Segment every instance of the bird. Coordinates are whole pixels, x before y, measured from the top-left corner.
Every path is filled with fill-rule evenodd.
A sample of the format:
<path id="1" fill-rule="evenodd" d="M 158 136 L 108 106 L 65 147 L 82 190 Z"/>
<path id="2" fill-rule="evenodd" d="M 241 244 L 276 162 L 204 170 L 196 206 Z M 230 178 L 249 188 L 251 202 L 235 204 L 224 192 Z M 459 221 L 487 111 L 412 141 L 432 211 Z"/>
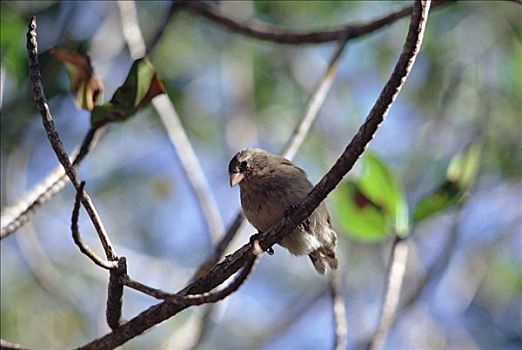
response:
<path id="1" fill-rule="evenodd" d="M 300 168 L 284 157 L 272 154 L 260 148 L 247 148 L 236 153 L 229 163 L 229 179 L 231 187 L 239 185 L 242 210 L 248 221 L 261 233 L 267 231 L 295 209 L 313 187 L 304 170 Z M 322 202 L 307 219 L 293 231 L 284 237 L 279 244 L 295 256 L 308 255 L 316 271 L 322 275 L 326 274 L 327 266 L 332 270 L 338 269 L 338 262 L 335 251 L 337 243 L 337 235 L 332 227 L 330 217 L 326 205 Z"/>

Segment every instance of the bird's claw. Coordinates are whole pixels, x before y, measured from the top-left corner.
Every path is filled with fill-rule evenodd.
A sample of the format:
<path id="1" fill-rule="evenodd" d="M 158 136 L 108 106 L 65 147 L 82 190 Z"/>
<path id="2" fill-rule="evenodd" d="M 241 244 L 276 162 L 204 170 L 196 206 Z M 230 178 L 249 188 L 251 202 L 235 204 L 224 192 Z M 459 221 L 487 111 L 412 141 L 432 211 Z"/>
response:
<path id="1" fill-rule="evenodd" d="M 254 241 L 259 241 L 259 238 L 262 232 L 259 232 L 251 236 L 249 240 L 251 245 L 255 244 L 254 243 Z M 266 251 L 266 253 L 272 256 L 273 254 L 274 256 L 274 251 L 272 247 L 268 247 L 265 251 Z"/>

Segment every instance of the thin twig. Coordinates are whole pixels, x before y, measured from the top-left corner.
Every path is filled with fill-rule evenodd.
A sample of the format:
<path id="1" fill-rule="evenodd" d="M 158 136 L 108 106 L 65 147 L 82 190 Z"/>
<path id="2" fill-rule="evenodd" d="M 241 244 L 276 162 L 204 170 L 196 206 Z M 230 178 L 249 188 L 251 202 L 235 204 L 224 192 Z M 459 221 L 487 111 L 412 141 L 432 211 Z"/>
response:
<path id="1" fill-rule="evenodd" d="M 158 96 L 153 99 L 152 104 L 160 117 L 178 157 L 187 180 L 196 198 L 206 224 L 209 235 L 212 243 L 215 243 L 224 231 L 224 225 L 217 204 L 200 163 L 192 147 L 170 98 L 164 94 Z"/>
<path id="2" fill-rule="evenodd" d="M 332 301 L 332 305 L 334 325 L 334 343 L 332 349 L 335 350 L 344 350 L 346 346 L 347 336 L 347 325 L 345 305 L 344 299 L 342 295 L 340 276 L 340 274 L 338 270 L 331 272 L 329 283 L 330 287 L 330 294 Z"/>
<path id="3" fill-rule="evenodd" d="M 385 289 L 379 323 L 369 346 L 369 350 L 376 350 L 381 349 L 384 343 L 386 336 L 393 325 L 395 316 L 399 302 L 402 285 L 405 273 L 407 260 L 409 249 L 407 240 L 399 238 L 396 238 L 393 244 Z"/>
<path id="4" fill-rule="evenodd" d="M 0 239 L 4 238 L 17 230 L 32 219 L 37 210 L 50 200 L 64 188 L 68 181 L 68 177 L 65 173 L 63 166 L 59 165 L 56 169 L 49 174 L 45 179 L 35 186 L 13 205 L 2 210 Z M 106 126 L 98 129 L 90 129 L 85 136 L 81 144 L 76 147 L 71 156 L 71 160 L 73 167 L 78 167 L 87 154 L 94 148 L 107 129 Z"/>
<path id="5" fill-rule="evenodd" d="M 424 293 L 428 285 L 435 279 L 443 273 L 448 264 L 452 254 L 455 249 L 455 244 L 458 236 L 452 233 L 447 239 L 444 245 L 435 261 L 420 279 L 417 283 L 412 292 L 405 296 L 404 301 L 401 306 L 401 310 L 405 311 L 412 307 Z"/>
<path id="6" fill-rule="evenodd" d="M 207 227 L 207 231 L 213 244 L 224 231 L 224 225 L 215 199 L 213 195 L 201 165 L 192 146 L 171 100 L 165 93 L 153 99 L 152 103 L 162 122 L 165 128 L 183 169 L 186 178 L 192 191 L 195 196 Z M 145 44 L 138 21 L 135 5 L 134 1 L 118 1 L 122 20 L 124 36 L 130 51 L 133 59 L 142 58 L 146 50 Z"/>
<path id="7" fill-rule="evenodd" d="M 47 134 L 50 143 L 59 161 L 64 168 L 65 172 L 78 192 L 80 184 L 77 178 L 75 169 L 72 165 L 65 151 L 58 133 L 54 125 L 54 120 L 50 112 L 48 104 L 46 100 L 42 82 L 38 59 L 36 24 L 36 17 L 33 16 L 29 24 L 29 29 L 27 33 L 27 49 L 29 57 L 32 88 L 33 96 L 36 106 L 42 117 L 43 124 Z M 117 258 L 109 238 L 94 206 L 91 199 L 84 190 L 81 197 L 81 203 L 85 208 L 94 226 L 99 237 L 107 257 L 111 261 Z"/>
<path id="8" fill-rule="evenodd" d="M 78 190 L 76 194 L 73 211 L 71 221 L 71 230 L 74 242 L 79 247 L 80 251 L 88 257 L 97 265 L 105 269 L 109 270 L 114 269 L 118 266 L 117 261 L 108 261 L 104 260 L 97 255 L 90 247 L 85 244 L 81 238 L 80 233 L 78 226 L 78 222 L 80 209 L 81 198 L 84 191 L 85 182 L 82 181 Z"/>
<path id="9" fill-rule="evenodd" d="M 290 220 L 284 220 L 270 230 L 258 237 L 261 248 L 265 250 L 282 239 L 284 235 L 293 231 L 304 219 L 308 217 L 341 180 L 354 164 L 372 138 L 404 83 L 419 50 L 425 27 L 430 2 L 416 1 L 407 37 L 401 54 L 395 68 L 364 123 L 335 164 L 312 191 L 303 201 Z M 151 307 L 110 333 L 85 345 L 80 349 L 113 349 L 145 331 L 155 325 L 180 312 L 184 307 L 168 302 L 164 302 Z M 219 285 L 245 265 L 252 251 L 252 245 L 248 243 L 240 248 L 217 265 L 204 277 L 192 283 L 180 292 L 185 294 L 204 293 Z"/>
<path id="10" fill-rule="evenodd" d="M 366 35 L 383 28 L 412 13 L 413 6 L 407 6 L 402 9 L 364 23 L 354 24 L 345 24 L 334 28 L 317 31 L 290 31 L 282 29 L 276 26 L 253 20 L 246 20 L 236 19 L 221 12 L 217 6 L 211 5 L 201 1 L 185 1 L 183 4 L 185 8 L 218 24 L 233 32 L 257 39 L 282 44 L 298 45 L 330 42 L 338 40 L 345 36 L 349 40 L 357 38 Z M 452 1 L 435 1 L 432 7 L 437 7 L 440 5 L 452 3 Z"/>
<path id="11" fill-rule="evenodd" d="M 325 72 L 308 102 L 302 119 L 298 122 L 291 135 L 281 152 L 281 155 L 289 159 L 293 159 L 309 131 L 332 85 L 338 69 L 339 63 L 348 41 L 347 36 L 339 39 L 338 45 L 332 56 Z"/>

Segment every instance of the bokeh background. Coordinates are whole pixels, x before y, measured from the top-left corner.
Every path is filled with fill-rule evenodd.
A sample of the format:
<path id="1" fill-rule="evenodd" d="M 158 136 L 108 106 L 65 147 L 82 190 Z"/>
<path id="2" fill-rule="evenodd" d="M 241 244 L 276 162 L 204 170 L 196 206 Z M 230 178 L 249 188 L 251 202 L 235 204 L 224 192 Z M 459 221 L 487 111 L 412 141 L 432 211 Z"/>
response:
<path id="1" fill-rule="evenodd" d="M 513 1 L 463 1 L 431 12 L 424 43 L 410 77 L 369 148 L 386 164 L 403 186 L 410 205 L 445 181 L 449 160 L 474 140 L 483 145 L 477 179 L 460 206 L 454 206 L 412 227 L 411 249 L 403 290 L 403 301 L 415 290 L 427 272 L 433 270 L 420 296 L 399 310 L 397 322 L 386 343 L 386 348 L 515 349 L 522 347 L 522 7 Z M 203 167 L 225 224 L 229 224 L 239 209 L 239 192 L 228 186 L 227 164 L 233 153 L 246 146 L 259 146 L 278 153 L 303 113 L 307 99 L 324 71 L 335 44 L 286 46 L 250 39 L 227 31 L 191 13 L 182 11 L 174 16 L 150 57 L 172 100 Z M 87 53 L 105 86 L 105 101 L 124 80 L 132 62 L 122 34 L 119 9 L 115 2 L 1 1 L 1 206 L 3 210 L 58 166 L 31 98 L 25 43 L 26 26 L 31 15 L 38 15 L 38 36 L 44 82 L 49 103 L 67 151 L 79 143 L 89 126 L 89 113 L 74 106 L 65 69 L 45 52 L 52 47 L 63 47 Z M 212 249 L 195 199 L 186 182 L 176 154 L 156 113 L 150 106 L 125 123 L 114 125 L 78 170 L 94 200 L 118 253 L 127 257 L 130 274 L 138 280 L 168 291 L 179 290 Z M 29 224 L 1 242 L 1 337 L 31 347 L 53 349 L 76 347 L 109 331 L 104 321 L 107 273 L 94 265 L 74 246 L 69 229 L 74 193 L 69 186 L 40 210 Z M 332 345 L 332 314 L 326 279 L 317 275 L 307 259 L 293 257 L 278 247 L 275 256 L 264 258 L 245 286 L 214 308 L 201 349 L 325 349 Z M 349 43 L 333 86 L 310 133 L 295 159 L 316 183 L 342 151 L 368 113 L 399 55 L 409 21 L 405 18 L 384 29 Z M 370 242 L 357 239 L 341 226 L 342 214 L 330 197 L 326 202 L 334 213 L 334 223 L 339 233 L 343 295 L 346 302 L 349 348 L 372 335 L 379 314 L 392 236 Z M 217 3 L 226 12 L 241 18 L 254 18 L 288 28 L 317 29 L 342 23 L 368 20 L 410 3 L 389 1 L 249 2 Z M 122 349 L 186 349 L 205 307 L 189 309 L 125 344 Z M 136 3 L 141 28 L 146 39 L 154 33 L 171 4 L 152 1 Z M 129 319 L 156 301 L 126 289 L 124 300 L 124 318 Z M 99 249 L 95 233 L 83 213 L 80 226 L 87 243 Z M 229 250 L 244 244 L 255 230 L 246 225 Z"/>

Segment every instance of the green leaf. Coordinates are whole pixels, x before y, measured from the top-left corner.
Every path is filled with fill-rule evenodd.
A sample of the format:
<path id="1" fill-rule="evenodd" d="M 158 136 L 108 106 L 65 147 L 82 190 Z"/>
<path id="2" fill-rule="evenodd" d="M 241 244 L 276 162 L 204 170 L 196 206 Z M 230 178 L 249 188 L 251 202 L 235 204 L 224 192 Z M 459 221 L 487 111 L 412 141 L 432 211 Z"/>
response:
<path id="1" fill-rule="evenodd" d="M 148 59 L 142 58 L 134 62 L 123 85 L 118 88 L 112 98 L 111 101 L 100 106 L 96 106 L 91 113 L 91 126 L 98 127 L 110 122 L 121 122 L 126 120 L 137 112 L 141 108 L 145 106 L 157 95 L 164 93 L 164 86 L 158 78 L 154 68 Z"/>
<path id="2" fill-rule="evenodd" d="M 420 199 L 415 208 L 413 216 L 413 223 L 418 222 L 460 205 L 464 196 L 476 179 L 480 162 L 481 147 L 476 143 L 470 145 L 467 149 L 453 157 L 448 167 L 446 180 L 432 192 Z"/>
<path id="3" fill-rule="evenodd" d="M 95 73 L 88 56 L 75 52 L 63 49 L 51 48 L 49 51 L 51 55 L 64 64 L 67 71 L 71 87 L 71 91 L 75 97 L 75 101 L 78 106 L 89 111 L 93 110 L 103 89 L 103 85 L 100 79 Z"/>
<path id="4" fill-rule="evenodd" d="M 383 209 L 369 199 L 361 192 L 359 187 L 356 182 L 350 180 L 342 183 L 333 198 L 334 202 L 336 217 L 345 232 L 351 237 L 362 241 L 371 242 L 378 241 L 386 237 L 388 231 L 386 223 L 386 219 Z"/>
<path id="5" fill-rule="evenodd" d="M 365 241 L 377 241 L 386 237 L 389 233 L 393 232 L 401 236 L 406 236 L 409 232 L 409 219 L 408 208 L 403 189 L 395 178 L 391 170 L 376 156 L 367 151 L 362 157 L 362 173 L 358 179 L 345 182 L 341 186 L 335 197 L 336 205 L 336 215 L 347 234 L 357 239 Z"/>
<path id="6" fill-rule="evenodd" d="M 409 232 L 409 225 L 408 208 L 403 189 L 390 169 L 375 155 L 367 151 L 362 156 L 363 168 L 362 174 L 359 180 L 359 185 L 362 191 L 371 201 L 376 203 L 384 209 L 385 215 L 390 222 L 391 229 L 401 236 L 406 236 Z"/>

